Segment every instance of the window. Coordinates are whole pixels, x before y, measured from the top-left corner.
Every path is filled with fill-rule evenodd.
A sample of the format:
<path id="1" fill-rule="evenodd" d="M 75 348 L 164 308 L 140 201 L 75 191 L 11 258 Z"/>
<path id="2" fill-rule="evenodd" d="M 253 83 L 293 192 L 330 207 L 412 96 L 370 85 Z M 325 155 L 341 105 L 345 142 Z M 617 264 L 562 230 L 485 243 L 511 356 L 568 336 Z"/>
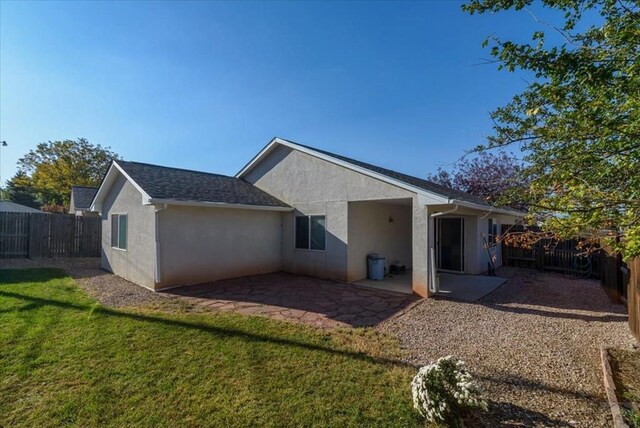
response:
<path id="1" fill-rule="evenodd" d="M 325 216 L 295 216 L 295 248 L 298 249 L 313 250 L 324 251 L 326 247 L 326 221 Z"/>
<path id="2" fill-rule="evenodd" d="M 127 214 L 111 214 L 111 246 L 118 249 L 127 250 L 127 230 L 128 218 Z"/>
<path id="3" fill-rule="evenodd" d="M 494 219 L 490 218 L 489 217 L 488 222 L 487 241 L 488 245 L 492 246 L 497 244 L 498 240 L 498 228 L 497 221 Z"/>

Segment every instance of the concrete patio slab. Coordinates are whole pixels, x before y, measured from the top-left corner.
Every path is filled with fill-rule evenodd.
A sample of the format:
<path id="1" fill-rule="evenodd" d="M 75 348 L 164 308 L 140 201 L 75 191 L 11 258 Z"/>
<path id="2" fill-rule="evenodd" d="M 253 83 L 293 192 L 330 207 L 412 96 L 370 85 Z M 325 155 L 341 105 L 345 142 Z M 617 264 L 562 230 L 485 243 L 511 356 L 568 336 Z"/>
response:
<path id="1" fill-rule="evenodd" d="M 439 273 L 440 279 L 440 288 L 437 295 L 453 299 L 471 302 L 475 302 L 493 291 L 505 282 L 505 278 L 494 276 L 468 275 L 445 273 Z"/>
<path id="2" fill-rule="evenodd" d="M 382 280 L 379 281 L 367 279 L 355 282 L 354 284 L 366 287 L 406 294 L 413 294 L 412 287 L 412 277 L 410 272 L 407 273 L 387 276 Z"/>

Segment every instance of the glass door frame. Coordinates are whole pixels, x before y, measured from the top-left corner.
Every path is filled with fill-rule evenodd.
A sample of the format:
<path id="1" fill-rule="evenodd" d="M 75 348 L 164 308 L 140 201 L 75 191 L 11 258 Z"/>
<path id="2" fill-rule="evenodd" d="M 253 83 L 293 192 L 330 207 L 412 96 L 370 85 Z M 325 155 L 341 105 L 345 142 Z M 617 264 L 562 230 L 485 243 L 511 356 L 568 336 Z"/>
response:
<path id="1" fill-rule="evenodd" d="M 461 274 L 465 274 L 465 254 L 464 231 L 465 231 L 464 224 L 464 217 L 456 216 L 449 216 L 445 217 L 436 217 L 434 226 L 435 230 L 436 262 L 436 270 L 442 272 L 454 273 Z M 442 228 L 440 225 L 440 221 L 445 219 L 448 220 L 456 219 L 460 221 L 460 262 L 461 270 L 452 270 L 439 268 L 442 259 L 441 254 L 441 249 L 440 241 Z"/>

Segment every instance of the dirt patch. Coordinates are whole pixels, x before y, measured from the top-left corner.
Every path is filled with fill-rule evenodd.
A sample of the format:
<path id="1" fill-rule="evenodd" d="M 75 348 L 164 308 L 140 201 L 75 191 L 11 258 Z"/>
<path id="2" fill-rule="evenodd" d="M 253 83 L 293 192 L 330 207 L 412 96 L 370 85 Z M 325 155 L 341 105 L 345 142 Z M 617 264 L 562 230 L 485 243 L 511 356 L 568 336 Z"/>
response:
<path id="1" fill-rule="evenodd" d="M 630 427 L 636 428 L 640 428 L 640 351 L 636 350 L 609 349 L 610 362 L 614 381 L 616 388 L 617 399 L 621 406 L 623 415 Z"/>

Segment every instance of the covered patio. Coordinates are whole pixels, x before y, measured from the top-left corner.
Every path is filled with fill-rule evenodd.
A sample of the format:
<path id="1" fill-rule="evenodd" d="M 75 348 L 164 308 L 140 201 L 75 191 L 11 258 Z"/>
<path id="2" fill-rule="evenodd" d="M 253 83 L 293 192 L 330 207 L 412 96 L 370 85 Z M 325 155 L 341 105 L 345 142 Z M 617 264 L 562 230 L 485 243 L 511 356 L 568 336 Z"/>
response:
<path id="1" fill-rule="evenodd" d="M 365 287 L 406 294 L 412 294 L 412 264 L 413 260 L 412 235 L 412 212 L 413 202 L 411 198 L 401 199 L 384 199 L 365 201 L 348 202 L 348 282 Z M 384 280 L 369 280 L 368 263 L 368 257 L 373 254 L 384 257 Z M 399 268 L 398 272 L 394 273 L 393 267 Z"/>

